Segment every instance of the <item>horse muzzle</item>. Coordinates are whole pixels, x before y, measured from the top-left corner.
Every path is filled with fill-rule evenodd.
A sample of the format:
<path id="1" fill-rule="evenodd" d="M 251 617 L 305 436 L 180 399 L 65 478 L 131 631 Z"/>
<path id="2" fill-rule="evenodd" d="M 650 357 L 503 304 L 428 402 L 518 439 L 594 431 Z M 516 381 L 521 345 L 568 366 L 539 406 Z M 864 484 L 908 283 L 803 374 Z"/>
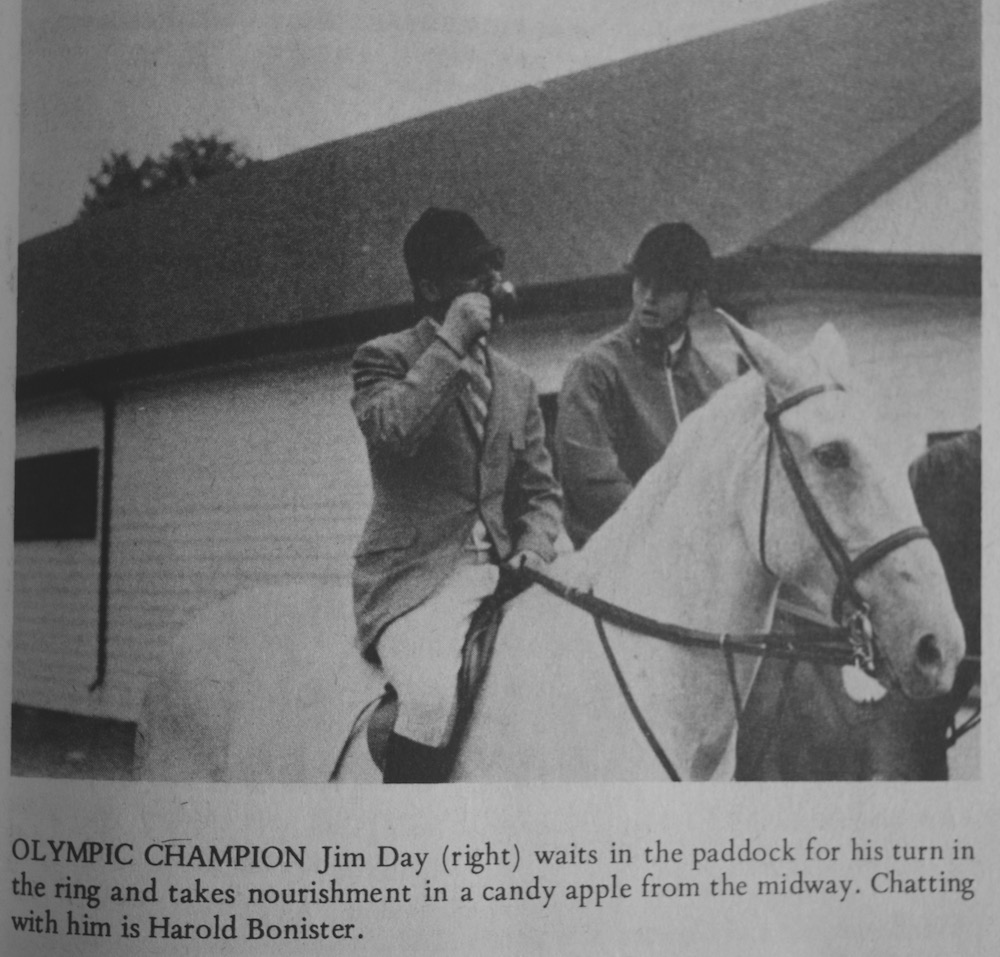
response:
<path id="1" fill-rule="evenodd" d="M 885 685 L 897 688 L 910 698 L 928 698 L 948 693 L 953 686 L 958 666 L 965 654 L 964 629 L 952 602 L 942 570 L 939 579 L 933 574 L 914 575 L 909 567 L 911 557 L 900 552 L 898 560 L 888 559 L 886 572 L 899 571 L 891 566 L 905 566 L 896 582 L 902 582 L 902 588 L 882 592 L 876 581 L 874 591 L 881 591 L 881 598 L 872 619 L 878 637 L 874 674 Z M 905 551 L 926 552 L 931 563 L 939 566 L 937 555 L 928 544 L 921 546 L 915 543 Z M 917 556 L 918 564 L 924 564 L 921 556 Z"/>

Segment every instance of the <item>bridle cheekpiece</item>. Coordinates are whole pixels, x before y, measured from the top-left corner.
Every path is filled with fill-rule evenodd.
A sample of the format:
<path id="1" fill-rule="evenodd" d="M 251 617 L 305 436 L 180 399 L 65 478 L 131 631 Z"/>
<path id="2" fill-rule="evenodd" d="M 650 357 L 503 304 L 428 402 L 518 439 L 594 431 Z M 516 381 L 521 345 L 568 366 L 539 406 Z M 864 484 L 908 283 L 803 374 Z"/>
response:
<path id="1" fill-rule="evenodd" d="M 856 664 L 873 677 L 882 668 L 869 606 L 855 587 L 856 580 L 893 551 L 917 539 L 930 537 L 927 529 L 921 525 L 907 527 L 893 533 L 864 550 L 852 559 L 827 520 L 805 481 L 781 422 L 781 414 L 810 398 L 831 391 L 844 391 L 843 386 L 834 383 L 812 386 L 778 402 L 765 382 L 765 421 L 768 427 L 768 434 L 759 533 L 759 555 L 763 567 L 773 575 L 766 561 L 766 534 L 773 449 L 777 447 L 783 469 L 806 521 L 833 568 L 837 581 L 831 608 L 832 619 L 847 630 Z"/>

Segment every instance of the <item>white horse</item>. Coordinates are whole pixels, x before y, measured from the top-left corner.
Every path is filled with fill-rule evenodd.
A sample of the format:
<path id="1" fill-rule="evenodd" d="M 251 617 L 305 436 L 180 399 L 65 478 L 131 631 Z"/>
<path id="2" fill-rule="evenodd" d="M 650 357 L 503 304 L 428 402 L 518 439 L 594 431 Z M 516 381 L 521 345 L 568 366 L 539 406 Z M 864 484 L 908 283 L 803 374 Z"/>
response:
<path id="1" fill-rule="evenodd" d="M 845 383 L 847 355 L 839 335 L 827 325 L 804 353 L 791 357 L 758 334 L 742 330 L 755 369 L 729 385 L 685 421 L 665 455 L 581 553 L 558 560 L 551 573 L 647 617 L 719 634 L 765 631 L 770 626 L 779 579 L 796 585 L 817 607 L 828 607 L 838 581 L 806 519 L 776 456 L 766 456 L 765 383 L 778 402 L 819 384 Z M 245 591 L 198 615 L 178 635 L 165 669 L 148 692 L 140 731 L 140 774 L 153 780 L 326 781 L 358 711 L 381 690 L 380 676 L 359 658 L 350 640 L 354 630 L 349 597 L 343 590 L 306 586 Z M 663 780 L 667 776 L 623 698 L 589 616 L 536 586 L 517 598 L 506 611 L 488 675 L 464 735 L 452 780 L 485 781 Z M 919 520 L 902 459 L 889 457 L 887 437 L 872 429 L 871 412 L 846 390 L 815 393 L 781 414 L 782 425 L 807 486 L 848 555 L 854 555 Z M 733 775 L 737 718 L 729 670 L 723 653 L 662 642 L 608 626 L 609 642 L 640 713 L 682 780 L 730 779 Z M 881 651 L 904 692 L 918 698 L 948 691 L 964 651 L 963 635 L 937 554 L 925 538 L 892 550 L 857 577 L 856 589 L 869 605 Z M 345 753 L 338 779 L 380 781 L 361 734 Z M 739 654 L 733 658 L 736 695 L 745 701 L 759 660 Z M 766 568 L 759 553 L 766 467 L 770 470 L 766 510 Z"/>

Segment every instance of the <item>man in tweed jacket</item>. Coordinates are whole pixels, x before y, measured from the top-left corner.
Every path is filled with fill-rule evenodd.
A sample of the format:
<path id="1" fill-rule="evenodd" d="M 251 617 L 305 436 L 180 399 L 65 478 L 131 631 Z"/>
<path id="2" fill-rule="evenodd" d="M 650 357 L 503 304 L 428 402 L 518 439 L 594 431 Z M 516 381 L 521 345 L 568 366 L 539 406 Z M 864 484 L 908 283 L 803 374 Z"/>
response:
<path id="1" fill-rule="evenodd" d="M 359 648 L 370 657 L 377 656 L 399 696 L 400 710 L 386 756 L 385 782 L 444 781 L 450 771 L 449 744 L 455 712 L 456 680 L 470 615 L 496 587 L 500 563 L 550 562 L 561 523 L 561 496 L 544 442 L 544 427 L 533 383 L 526 373 L 487 345 L 494 310 L 490 294 L 499 287 L 503 256 L 466 213 L 430 208 L 413 224 L 404 243 L 404 256 L 414 290 L 418 321 L 412 328 L 367 342 L 355 354 L 353 408 L 367 444 L 374 494 L 373 506 L 355 555 L 354 590 Z"/>

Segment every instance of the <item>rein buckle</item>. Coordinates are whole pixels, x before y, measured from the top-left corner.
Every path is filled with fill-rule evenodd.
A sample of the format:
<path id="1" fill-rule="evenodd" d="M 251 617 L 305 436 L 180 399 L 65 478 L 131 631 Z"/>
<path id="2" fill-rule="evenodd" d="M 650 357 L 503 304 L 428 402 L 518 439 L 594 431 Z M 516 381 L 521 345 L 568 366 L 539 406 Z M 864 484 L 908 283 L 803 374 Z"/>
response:
<path id="1" fill-rule="evenodd" d="M 870 610 L 866 603 L 851 612 L 846 621 L 846 626 L 854 660 L 854 664 L 870 676 L 874 676 L 876 670 L 874 646 L 874 630 L 869 614 Z"/>

